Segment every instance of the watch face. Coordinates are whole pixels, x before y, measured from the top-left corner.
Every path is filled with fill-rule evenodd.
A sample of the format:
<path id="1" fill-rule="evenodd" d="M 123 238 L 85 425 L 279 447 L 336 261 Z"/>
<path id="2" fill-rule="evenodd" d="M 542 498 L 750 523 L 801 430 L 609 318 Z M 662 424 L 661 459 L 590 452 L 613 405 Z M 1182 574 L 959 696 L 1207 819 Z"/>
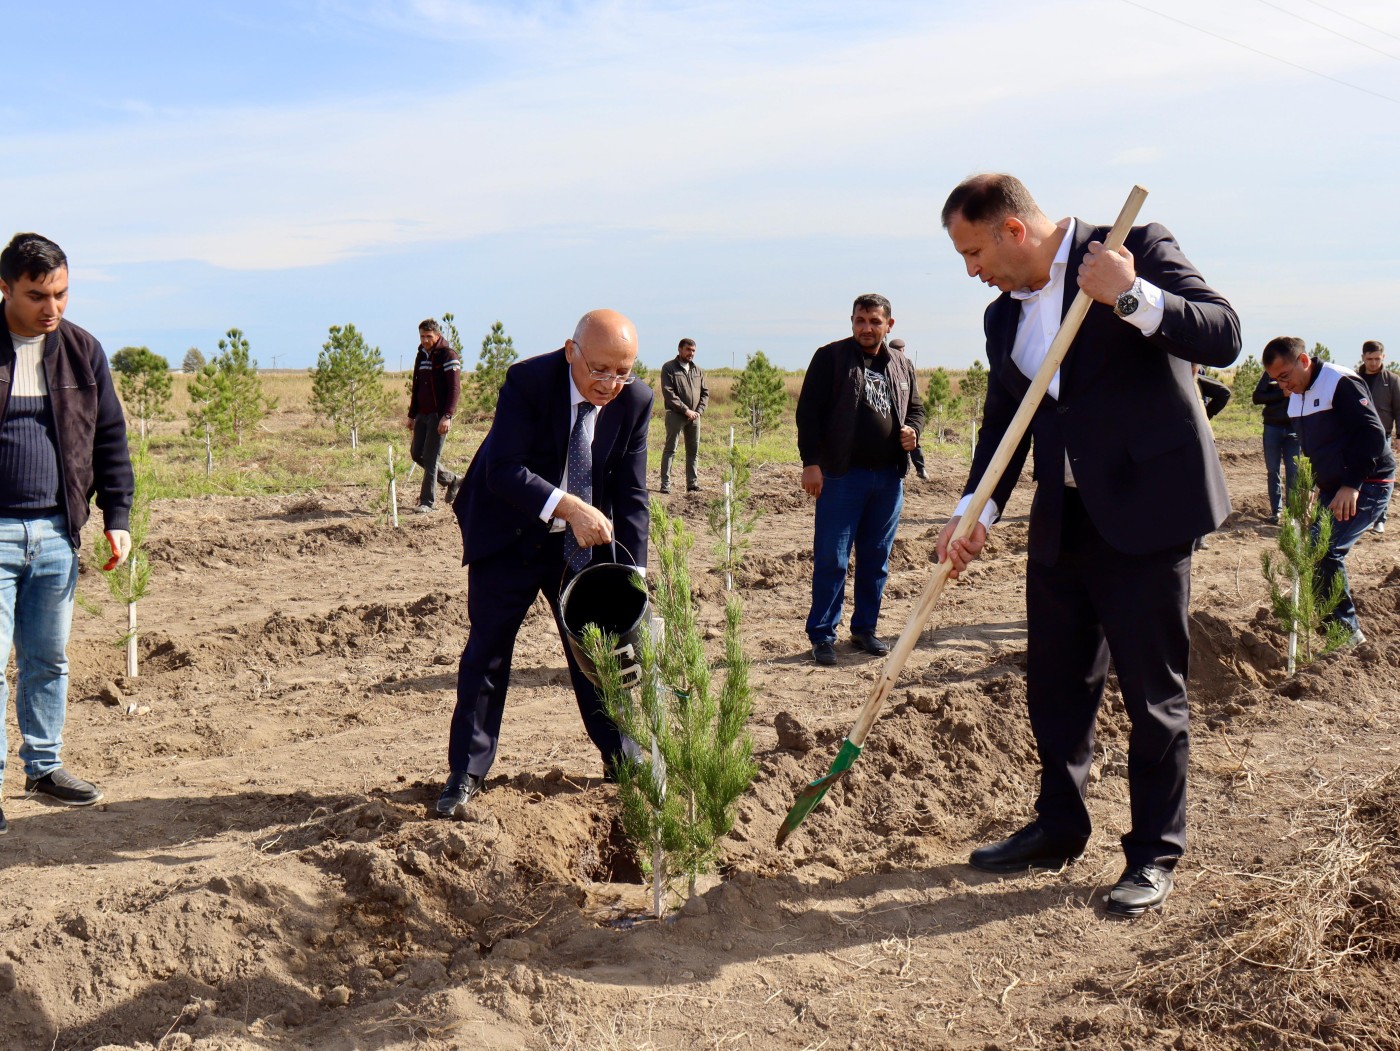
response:
<path id="1" fill-rule="evenodd" d="M 1139 299 L 1131 292 L 1124 292 L 1118 298 L 1116 304 L 1116 312 L 1121 316 L 1126 316 L 1131 314 L 1139 307 Z"/>

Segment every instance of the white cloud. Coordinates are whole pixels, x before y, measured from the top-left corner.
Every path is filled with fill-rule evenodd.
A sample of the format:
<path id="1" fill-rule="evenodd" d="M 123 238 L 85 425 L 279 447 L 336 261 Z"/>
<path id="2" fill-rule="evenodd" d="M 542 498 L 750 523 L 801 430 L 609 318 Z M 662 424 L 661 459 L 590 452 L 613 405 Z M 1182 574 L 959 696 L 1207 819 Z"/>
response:
<path id="1" fill-rule="evenodd" d="M 515 72 L 453 91 L 361 88 L 351 96 L 295 106 L 185 110 L 128 102 L 123 124 L 100 131 L 0 137 L 6 157 L 43 156 L 43 166 L 8 165 L 0 175 L 0 194 L 30 203 L 36 227 L 81 229 L 100 264 L 190 259 L 242 270 L 312 267 L 390 247 L 544 228 L 649 231 L 662 236 L 740 241 L 851 231 L 855 208 L 904 234 L 937 232 L 935 207 L 950 182 L 981 166 L 1097 169 L 1100 155 L 1114 166 L 1152 170 L 1175 162 L 1193 132 L 1180 130 L 1196 110 L 1253 84 L 1288 90 L 1309 76 L 1122 3 L 1012 4 L 993 20 L 931 11 L 909 22 L 906 5 L 874 4 L 881 15 L 839 32 L 847 6 L 607 2 L 576 5 L 408 0 L 396 3 L 325 3 L 322 9 L 383 31 L 490 41 Z M 1266 10 L 1241 18 L 1236 6 L 1196 2 L 1171 6 L 1173 16 L 1317 68 L 1352 75 L 1371 61 L 1351 44 Z M 1080 127 L 1092 127 L 1103 145 L 1078 141 Z M 897 173 L 884 167 L 896 150 L 906 166 Z"/>

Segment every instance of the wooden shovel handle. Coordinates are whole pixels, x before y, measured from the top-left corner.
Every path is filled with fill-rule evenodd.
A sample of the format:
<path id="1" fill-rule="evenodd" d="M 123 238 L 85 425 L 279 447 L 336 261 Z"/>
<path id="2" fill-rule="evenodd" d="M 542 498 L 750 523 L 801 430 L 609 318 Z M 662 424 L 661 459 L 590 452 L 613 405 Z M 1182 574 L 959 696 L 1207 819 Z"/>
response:
<path id="1" fill-rule="evenodd" d="M 948 542 L 967 536 L 973 529 L 1026 431 L 1055 373 L 1065 358 L 1092 301 L 1081 289 L 1075 298 L 989 464 Z M 946 560 L 934 567 L 921 597 L 887 659 L 882 673 L 847 739 L 860 748 L 877 718 L 948 579 L 952 564 Z M 1149 191 L 1135 184 L 1105 242 L 1105 247 L 1111 251 L 1121 247 Z"/>

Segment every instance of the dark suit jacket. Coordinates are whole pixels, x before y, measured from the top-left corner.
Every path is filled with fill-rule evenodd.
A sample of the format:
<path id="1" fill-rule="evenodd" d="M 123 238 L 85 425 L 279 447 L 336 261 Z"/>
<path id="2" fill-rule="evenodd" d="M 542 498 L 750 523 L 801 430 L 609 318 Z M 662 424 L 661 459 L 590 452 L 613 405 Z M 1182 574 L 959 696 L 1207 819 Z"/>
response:
<path id="1" fill-rule="evenodd" d="M 1196 392 L 1193 362 L 1221 368 L 1232 363 L 1240 351 L 1239 319 L 1228 302 L 1208 286 L 1163 225 L 1133 228 L 1125 242 L 1139 275 L 1164 290 L 1164 317 L 1155 335 L 1147 337 L 1104 304 L 1092 303 L 1061 368 L 1059 400 L 1046 396 L 992 497 L 1004 508 L 1019 475 L 1032 437 L 1035 448 L 1033 475 L 1038 484 L 1032 514 L 1028 555 L 1043 564 L 1053 564 L 1058 555 L 1064 492 L 1064 459 L 1067 450 L 1081 499 L 1096 528 L 1112 547 L 1129 555 L 1146 554 L 1189 542 L 1214 530 L 1229 512 L 1229 498 L 1213 439 Z M 966 492 L 974 490 L 1031 382 L 1010 358 L 1022 305 L 1006 293 L 989 305 L 984 318 L 990 377 L 984 420 Z M 1066 272 L 1062 317 L 1078 292 L 1077 273 L 1089 240 L 1105 241 L 1108 229 L 1076 221 Z"/>
<path id="2" fill-rule="evenodd" d="M 566 465 L 570 418 L 569 366 L 562 349 L 515 363 L 508 371 L 490 430 L 472 460 L 453 508 L 464 536 L 464 565 L 504 552 L 514 544 L 531 545 L 544 537 L 549 525 L 538 517 L 551 492 L 561 485 Z M 647 384 L 628 384 L 598 415 L 593 444 L 593 504 L 612 519 L 618 547 L 616 561 L 646 566 L 649 511 L 646 483 L 647 435 L 653 393 Z"/>

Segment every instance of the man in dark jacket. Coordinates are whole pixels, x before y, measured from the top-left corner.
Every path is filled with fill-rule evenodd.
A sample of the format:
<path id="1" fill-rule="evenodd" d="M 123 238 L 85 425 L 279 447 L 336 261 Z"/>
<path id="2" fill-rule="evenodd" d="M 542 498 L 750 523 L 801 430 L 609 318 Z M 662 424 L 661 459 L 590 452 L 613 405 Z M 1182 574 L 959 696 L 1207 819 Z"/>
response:
<path id="1" fill-rule="evenodd" d="M 410 457 L 424 471 L 417 514 L 428 514 L 435 508 L 436 485 L 445 486 L 448 506 L 453 502 L 461 483 L 460 475 L 439 467 L 438 462 L 459 401 L 461 361 L 456 351 L 442 335 L 438 323 L 431 318 L 419 323 L 420 345 L 415 357 L 407 425 L 413 432 Z"/>
<path id="2" fill-rule="evenodd" d="M 679 341 L 676 357 L 661 367 L 661 391 L 665 414 L 665 440 L 661 462 L 660 493 L 669 493 L 671 469 L 679 436 L 683 434 L 685 443 L 687 492 L 699 491 L 697 468 L 699 422 L 707 407 L 709 393 L 703 370 L 695 363 L 696 345 L 693 339 L 686 338 Z"/>
<path id="3" fill-rule="evenodd" d="M 1107 229 L 1072 217 L 1050 221 L 1021 181 L 1003 173 L 972 176 L 953 190 L 943 207 L 942 222 L 968 273 L 1001 291 L 984 313 L 989 380 L 981 429 L 963 499 L 936 543 L 957 576 L 982 551 L 987 529 L 1006 505 L 1033 440 L 1035 492 L 1030 514 L 1026 576 L 1028 713 L 1042 765 L 1035 820 L 1008 838 L 972 851 L 972 867 L 1004 873 L 1059 867 L 1079 857 L 1093 831 L 1085 797 L 1098 713 L 1112 659 L 1132 727 L 1128 763 L 1131 826 L 1120 841 L 1127 865 L 1107 898 L 1106 913 L 1127 918 L 1161 907 L 1174 886 L 1174 869 L 1186 846 L 1186 784 L 1189 752 L 1188 615 L 1192 541 L 1218 527 L 1229 511 L 1228 491 L 1210 430 L 1204 425 L 1192 362 L 1223 368 L 1234 362 L 1240 348 L 1239 319 L 1227 300 L 1208 285 L 1166 228 L 1155 222 L 1131 229 L 1121 250 L 1106 249 Z M 1094 301 L 978 523 L 967 536 L 949 541 L 1080 290 Z"/>
<path id="4" fill-rule="evenodd" d="M 1281 508 L 1286 502 L 1286 494 L 1293 489 L 1297 472 L 1297 459 L 1301 451 L 1297 435 L 1288 416 L 1288 395 L 1268 373 L 1263 372 L 1252 395 L 1253 404 L 1262 405 L 1263 429 L 1263 447 L 1268 479 L 1268 492 L 1271 509 L 1269 522 L 1278 524 Z M 1284 469 L 1285 482 L 1282 491 L 1279 480 L 1280 464 Z"/>
<path id="5" fill-rule="evenodd" d="M 1400 412 L 1400 376 L 1385 367 L 1385 354 L 1383 344 L 1375 339 L 1363 343 L 1362 365 L 1358 371 L 1370 391 L 1370 398 L 1394 454 L 1397 434 L 1396 423 L 1397 416 Z M 1376 534 L 1384 534 L 1387 520 L 1389 502 L 1371 529 Z"/>
<path id="6" fill-rule="evenodd" d="M 111 556 L 103 568 L 109 571 L 125 561 L 130 551 L 129 515 L 135 489 L 123 413 L 112 384 L 105 351 L 91 334 L 63 319 L 68 299 L 68 260 L 58 245 L 34 233 L 17 234 L 0 255 L 0 324 L 6 332 L 0 340 L 0 780 L 6 761 L 5 708 L 9 692 L 3 669 L 13 644 L 18 675 L 16 695 L 17 721 L 24 739 L 19 752 L 26 774 L 26 791 L 63 805 L 88 806 L 103 798 L 100 789 L 70 773 L 60 760 L 68 683 L 67 646 L 77 581 L 80 532 L 89 515 L 89 501 L 95 491 L 103 515 Z M 0 835 L 9 830 L 0 810 Z"/>
<path id="7" fill-rule="evenodd" d="M 803 461 L 802 488 L 816 499 L 812 603 L 806 625 L 814 659 L 825 666 L 837 663 L 834 644 L 842 610 L 846 575 L 853 547 L 856 561 L 851 635 L 854 646 L 879 657 L 890 650 L 876 631 L 892 546 L 903 501 L 903 478 L 908 468 L 908 452 L 917 446 L 925 415 L 913 368 L 902 352 L 885 343 L 894 321 L 887 298 L 869 293 L 856 298 L 851 319 L 853 336 L 818 348 L 806 372 L 796 411 L 799 452 Z"/>
<path id="8" fill-rule="evenodd" d="M 646 384 L 636 383 L 637 334 L 630 320 L 614 310 L 596 310 L 584 315 L 562 349 L 514 363 L 507 372 L 490 429 L 475 453 L 453 509 L 463 536 L 463 562 L 468 568 L 467 608 L 471 629 L 460 663 L 448 753 L 450 773 L 435 810 L 439 816 L 462 819 L 496 758 L 517 633 L 541 593 L 554 614 L 578 707 L 588 734 L 602 756 L 605 776 L 613 777 L 620 756 L 637 754 L 635 742 L 622 736 L 568 644 L 559 598 L 563 586 L 587 567 L 600 547 L 600 561 L 627 563 L 645 571 L 650 517 L 646 479 L 648 430 L 654 394 Z"/>
<path id="9" fill-rule="evenodd" d="M 1374 524 L 1389 501 L 1395 473 L 1395 460 L 1364 381 L 1351 369 L 1308 357 L 1301 337 L 1276 337 L 1265 346 L 1261 359 L 1266 371 L 1289 396 L 1288 410 L 1299 435 L 1302 450 L 1311 463 L 1321 503 L 1331 511 L 1334 520 L 1327 553 L 1317 568 L 1317 592 L 1327 595 L 1334 577 L 1340 574 L 1343 584 L 1341 601 L 1329 618 L 1349 630 L 1352 645 L 1364 642 L 1346 575 L 1345 558 L 1358 538 Z"/>

